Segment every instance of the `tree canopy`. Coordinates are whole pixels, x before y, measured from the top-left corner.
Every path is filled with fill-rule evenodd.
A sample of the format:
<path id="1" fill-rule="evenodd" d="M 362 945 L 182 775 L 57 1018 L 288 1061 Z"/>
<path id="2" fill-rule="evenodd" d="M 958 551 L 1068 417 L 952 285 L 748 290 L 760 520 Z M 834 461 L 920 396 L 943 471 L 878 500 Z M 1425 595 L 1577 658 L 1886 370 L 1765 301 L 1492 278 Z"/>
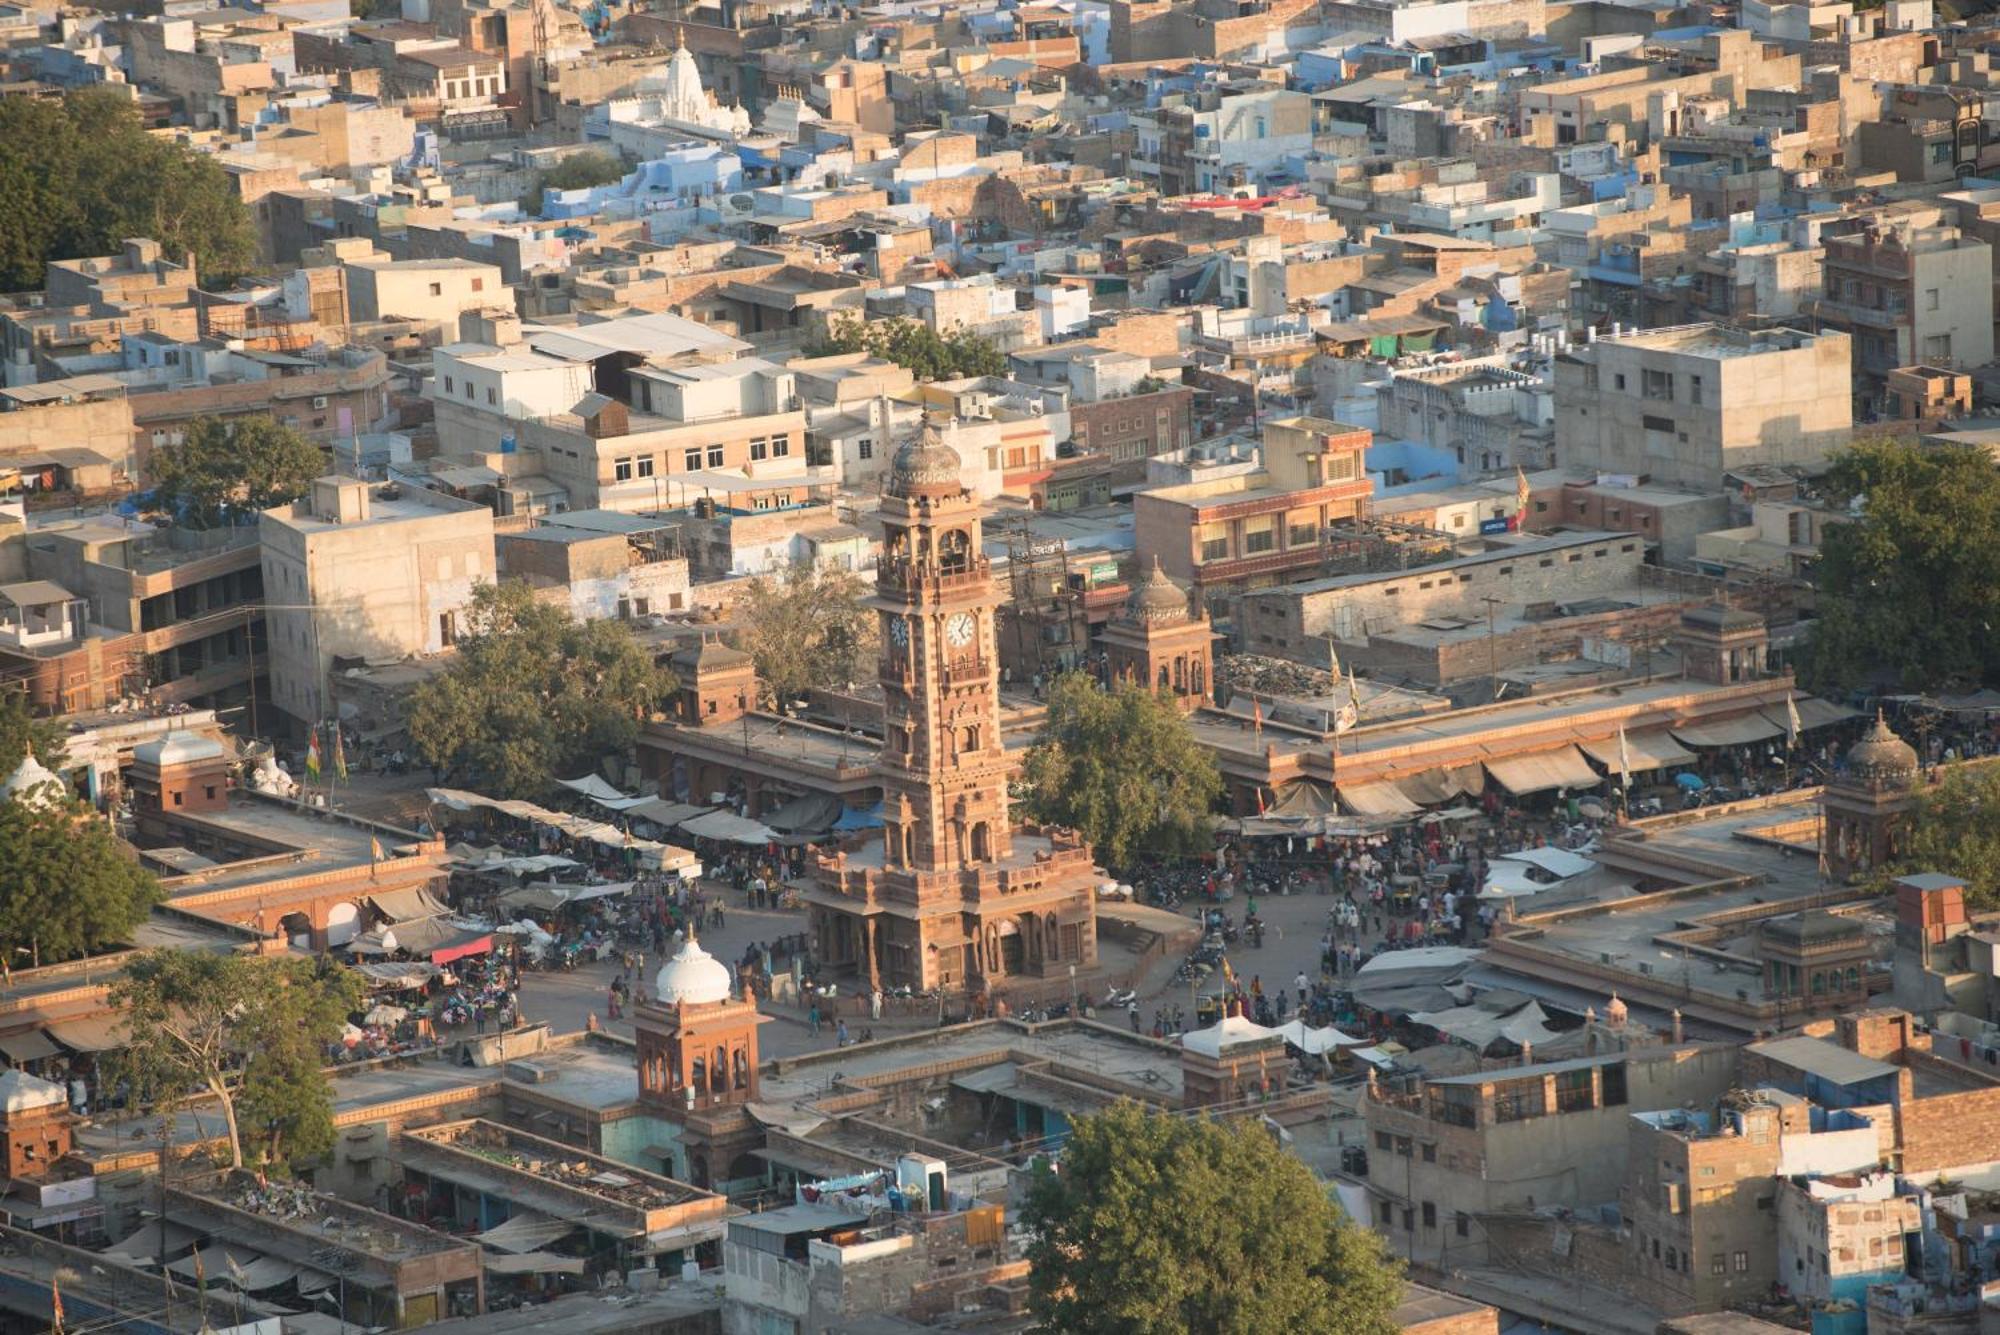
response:
<path id="1" fill-rule="evenodd" d="M 854 573 L 803 562 L 790 565 L 776 575 L 757 576 L 747 583 L 737 610 L 743 628 L 737 633 L 738 647 L 752 656 L 762 686 L 782 712 L 810 687 L 841 687 L 866 675 L 868 656 L 875 645 L 874 618 L 861 601 L 865 588 Z"/>
<path id="2" fill-rule="evenodd" d="M 1952 446 L 1922 446 L 1902 440 L 1864 440 L 1836 456 L 1823 484 L 1831 498 L 1859 510 L 1854 521 L 1829 524 L 1823 536 L 1817 572 L 1819 611 L 1804 675 L 1821 689 L 1876 683 L 1916 690 L 1954 683 L 2000 683 L 2000 582 L 1992 574 L 2000 565 L 2000 472 L 1982 450 Z"/>
<path id="3" fill-rule="evenodd" d="M 10 291 L 41 287 L 47 262 L 118 253 L 127 238 L 152 238 L 176 261 L 193 255 L 200 280 L 211 288 L 226 285 L 255 262 L 256 238 L 250 216 L 223 169 L 211 157 L 147 133 L 131 102 L 111 88 L 72 91 L 59 102 L 17 97 L 0 99 L 0 194 L 9 204 L 0 214 L 0 285 Z"/>
<path id="4" fill-rule="evenodd" d="M 365 993 L 359 976 L 328 959 L 311 960 L 161 948 L 131 962 L 111 996 L 127 1020 L 128 1042 L 116 1064 L 130 1081 L 137 1099 L 165 1110 L 189 1094 L 205 1093 L 217 1100 L 223 1114 L 232 1168 L 245 1163 L 244 1125 L 248 1124 L 264 1162 L 307 1162 L 332 1144 L 331 1091 L 321 1065 L 324 1052 Z"/>
<path id="5" fill-rule="evenodd" d="M 59 800 L 21 800 L 0 802 L 0 952 L 9 968 L 35 961 L 44 965 L 82 957 L 130 940 L 132 932 L 162 897 L 157 879 L 134 860 L 105 821 L 66 794 Z"/>
<path id="6" fill-rule="evenodd" d="M 25 691 L 17 689 L 0 690 L 0 781 L 14 774 L 30 746 L 40 763 L 52 770 L 59 770 L 66 751 L 66 731 L 59 722 L 34 715 Z"/>
<path id="7" fill-rule="evenodd" d="M 540 215 L 545 191 L 583 189 L 618 183 L 628 174 L 628 169 L 617 155 L 597 150 L 589 150 L 567 155 L 554 165 L 538 173 L 534 185 L 520 201 L 523 212 Z"/>
<path id="8" fill-rule="evenodd" d="M 411 741 L 421 759 L 500 797 L 533 797 L 549 789 L 555 778 L 596 770 L 605 756 L 625 753 L 636 737 L 640 723 L 675 689 L 674 679 L 633 636 L 628 625 L 616 620 L 577 621 L 566 608 L 541 601 L 525 583 L 513 581 L 476 587 L 453 658 L 442 672 L 419 685 L 409 696 L 408 724 Z"/>
<path id="9" fill-rule="evenodd" d="M 908 368 L 921 381 L 945 380 L 976 376 L 999 376 L 1007 373 L 1007 359 L 991 341 L 960 329 L 942 336 L 920 321 L 906 317 L 866 320 L 857 315 L 844 315 L 833 320 L 825 340 L 813 346 L 808 355 L 819 356 L 864 352 Z"/>
<path id="10" fill-rule="evenodd" d="M 1211 754 L 1197 742 L 1187 721 L 1172 700 L 1133 683 L 1120 683 L 1108 692 L 1086 673 L 1068 673 L 1057 678 L 1050 689 L 1046 722 L 1026 758 L 1023 775 L 1028 810 L 1035 820 L 1075 828 L 1091 843 L 1101 864 L 1111 869 L 1125 868 L 1138 853 L 1183 854 L 1205 851 L 1212 844 L 1211 810 L 1224 788 Z"/>
<path id="11" fill-rule="evenodd" d="M 1952 767 L 1938 786 L 1921 790 L 1910 831 L 1893 866 L 1882 869 L 1885 881 L 1890 874 L 1936 872 L 1964 879 L 1969 906 L 1984 909 L 2000 907 L 2000 768 L 1982 766 L 1974 768 Z"/>
<path id="12" fill-rule="evenodd" d="M 328 472 L 327 454 L 296 430 L 264 415 L 229 419 L 203 417 L 190 424 L 180 445 L 155 447 L 148 465 L 154 484 L 154 504 L 192 528 L 213 529 L 255 517 L 256 512 L 295 501 L 307 495 L 313 480 Z"/>
<path id="13" fill-rule="evenodd" d="M 1023 1216 L 1034 1237 L 1029 1245 L 1031 1310 L 1051 1329 L 1070 1335 L 1176 1335 L 1194 1330 L 1219 1335 L 1255 1335 L 1278 1331 L 1336 1335 L 1390 1335 L 1403 1282 L 1374 1233 L 1346 1222 L 1305 1163 L 1283 1151 L 1255 1120 L 1224 1121 L 1166 1115 L 1123 1102 L 1100 1114 L 1079 1119 L 1062 1151 L 1059 1172 L 1040 1172 L 1030 1187 Z"/>

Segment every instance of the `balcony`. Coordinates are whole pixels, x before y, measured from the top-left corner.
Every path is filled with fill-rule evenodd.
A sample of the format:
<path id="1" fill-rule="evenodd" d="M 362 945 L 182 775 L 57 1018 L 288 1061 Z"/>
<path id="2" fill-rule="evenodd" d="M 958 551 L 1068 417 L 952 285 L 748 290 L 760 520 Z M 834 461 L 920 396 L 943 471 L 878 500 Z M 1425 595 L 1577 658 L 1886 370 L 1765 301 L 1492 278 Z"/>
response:
<path id="1" fill-rule="evenodd" d="M 995 668 L 991 661 L 983 659 L 948 661 L 941 672 L 942 684 L 947 690 L 969 686 L 990 684 L 994 676 Z"/>
<path id="2" fill-rule="evenodd" d="M 941 597 L 964 592 L 982 592 L 991 585 L 991 563 L 983 555 L 955 568 L 941 568 L 935 561 L 918 561 L 905 557 L 887 557 L 877 566 L 877 584 L 879 590 L 907 595 Z"/>

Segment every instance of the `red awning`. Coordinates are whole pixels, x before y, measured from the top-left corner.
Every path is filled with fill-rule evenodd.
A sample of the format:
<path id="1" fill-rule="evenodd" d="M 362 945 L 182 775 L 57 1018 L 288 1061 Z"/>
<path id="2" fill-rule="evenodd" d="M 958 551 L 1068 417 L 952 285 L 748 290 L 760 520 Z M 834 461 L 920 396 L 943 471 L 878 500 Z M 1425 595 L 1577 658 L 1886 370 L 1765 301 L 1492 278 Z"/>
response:
<path id="1" fill-rule="evenodd" d="M 470 940 L 443 946 L 432 953 L 431 958 L 432 962 L 440 966 L 461 958 L 490 952 L 493 944 L 491 934 L 486 934 Z"/>

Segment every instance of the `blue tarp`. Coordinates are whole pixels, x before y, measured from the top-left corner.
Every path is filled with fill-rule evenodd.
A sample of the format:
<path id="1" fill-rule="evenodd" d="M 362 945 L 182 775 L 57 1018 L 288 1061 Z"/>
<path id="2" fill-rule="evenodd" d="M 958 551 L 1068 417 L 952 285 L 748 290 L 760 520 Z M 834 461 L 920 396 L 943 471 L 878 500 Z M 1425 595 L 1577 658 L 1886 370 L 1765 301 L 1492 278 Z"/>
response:
<path id="1" fill-rule="evenodd" d="M 847 808 L 831 828 L 837 833 L 856 832 L 881 828 L 884 824 L 881 812 L 881 804 L 877 803 L 865 809 Z"/>

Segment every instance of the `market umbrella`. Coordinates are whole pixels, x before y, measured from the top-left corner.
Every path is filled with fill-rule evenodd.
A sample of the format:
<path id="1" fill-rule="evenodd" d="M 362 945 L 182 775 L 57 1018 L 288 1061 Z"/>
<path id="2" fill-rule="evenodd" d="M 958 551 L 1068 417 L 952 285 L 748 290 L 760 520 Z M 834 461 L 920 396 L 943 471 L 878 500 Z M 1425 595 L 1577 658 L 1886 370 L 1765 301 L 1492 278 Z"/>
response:
<path id="1" fill-rule="evenodd" d="M 1700 776 L 1691 772 L 1683 772 L 1676 776 L 1675 782 L 1683 789 L 1690 791 L 1701 791 L 1708 787 L 1707 782 Z"/>
<path id="2" fill-rule="evenodd" d="M 395 1024 L 407 1018 L 409 1011 L 403 1007 L 386 1004 L 377 1004 L 368 1011 L 364 1017 L 364 1023 L 374 1026 Z"/>

